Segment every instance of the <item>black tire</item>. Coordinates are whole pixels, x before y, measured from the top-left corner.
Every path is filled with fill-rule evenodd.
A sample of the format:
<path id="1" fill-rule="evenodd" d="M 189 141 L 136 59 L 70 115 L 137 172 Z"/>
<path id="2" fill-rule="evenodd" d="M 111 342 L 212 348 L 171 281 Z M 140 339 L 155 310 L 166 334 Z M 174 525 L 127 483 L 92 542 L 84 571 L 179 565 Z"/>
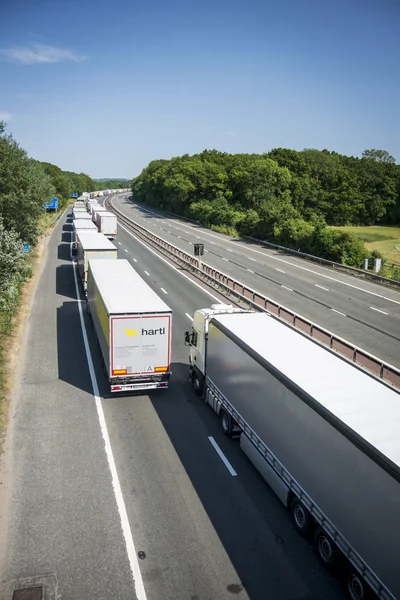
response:
<path id="1" fill-rule="evenodd" d="M 221 409 L 219 416 L 223 433 L 229 437 L 233 436 L 232 435 L 232 417 L 223 409 Z"/>
<path id="2" fill-rule="evenodd" d="M 192 377 L 192 385 L 196 395 L 201 396 L 202 394 L 202 387 L 203 387 L 199 377 L 195 370 L 194 372 L 193 370 Z"/>
<path id="3" fill-rule="evenodd" d="M 349 562 L 346 568 L 343 579 L 343 584 L 344 590 L 346 595 L 349 600 L 370 600 L 375 597 L 371 589 L 358 572 Z"/>
<path id="4" fill-rule="evenodd" d="M 317 527 L 314 537 L 314 547 L 318 557 L 321 563 L 330 571 L 334 570 L 336 566 L 339 554 L 339 552 L 336 546 L 330 537 L 321 527 Z"/>
<path id="5" fill-rule="evenodd" d="M 307 509 L 299 499 L 294 495 L 290 507 L 290 512 L 295 529 L 304 537 L 309 535 L 313 525 L 314 521 L 311 515 Z"/>

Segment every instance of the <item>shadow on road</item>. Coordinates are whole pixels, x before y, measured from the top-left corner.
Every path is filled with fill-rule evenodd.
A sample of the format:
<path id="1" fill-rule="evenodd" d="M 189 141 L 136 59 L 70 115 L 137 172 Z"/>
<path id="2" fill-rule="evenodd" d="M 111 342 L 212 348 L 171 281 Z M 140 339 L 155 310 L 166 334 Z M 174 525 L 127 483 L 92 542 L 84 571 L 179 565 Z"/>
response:
<path id="1" fill-rule="evenodd" d="M 78 301 L 66 301 L 57 310 L 57 342 L 58 364 L 59 378 L 72 386 L 85 391 L 91 394 L 93 393 L 85 350 L 82 335 L 78 306 Z M 72 267 L 69 267 L 70 273 L 72 277 Z"/>
<path id="2" fill-rule="evenodd" d="M 62 242 L 70 244 L 72 236 L 72 231 L 63 231 L 62 234 Z"/>
<path id="3" fill-rule="evenodd" d="M 59 244 L 57 254 L 57 258 L 60 260 L 71 262 L 70 249 L 70 245 L 69 240 L 67 244 L 67 242 L 63 242 Z"/>

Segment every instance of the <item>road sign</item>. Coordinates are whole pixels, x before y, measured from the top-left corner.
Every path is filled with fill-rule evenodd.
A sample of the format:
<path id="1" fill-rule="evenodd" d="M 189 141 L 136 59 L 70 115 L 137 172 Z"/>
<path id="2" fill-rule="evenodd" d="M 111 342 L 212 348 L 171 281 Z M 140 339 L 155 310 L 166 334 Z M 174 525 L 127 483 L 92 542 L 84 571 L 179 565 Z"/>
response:
<path id="1" fill-rule="evenodd" d="M 194 255 L 197 256 L 202 256 L 204 253 L 204 244 L 199 243 L 195 243 L 194 246 Z"/>
<path id="2" fill-rule="evenodd" d="M 27 243 L 26 242 L 23 246 L 23 251 L 24 253 L 28 253 L 30 250 L 30 245 Z"/>

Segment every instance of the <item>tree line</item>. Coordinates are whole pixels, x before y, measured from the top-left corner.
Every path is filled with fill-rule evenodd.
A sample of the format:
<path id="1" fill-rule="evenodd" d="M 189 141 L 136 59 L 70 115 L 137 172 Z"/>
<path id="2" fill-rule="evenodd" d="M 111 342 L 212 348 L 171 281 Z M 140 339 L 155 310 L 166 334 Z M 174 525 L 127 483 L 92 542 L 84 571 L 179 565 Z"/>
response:
<path id="1" fill-rule="evenodd" d="M 214 150 L 207 150 L 192 156 L 186 155 L 166 160 L 153 160 L 131 184 L 135 200 L 197 221 L 217 231 L 234 235 L 255 237 L 359 268 L 366 257 L 379 256 L 377 252 L 371 253 L 365 249 L 362 242 L 353 235 L 333 229 L 328 226 L 356 225 L 395 224 L 400 222 L 400 166 L 385 150 L 365 150 L 360 158 L 342 155 L 332 151 L 309 149 L 298 151 L 278 147 L 265 154 L 230 154 Z"/>
<path id="2" fill-rule="evenodd" d="M 45 211 L 44 205 L 54 197 L 58 197 L 61 209 L 68 200 L 71 193 L 93 190 L 94 183 L 88 175 L 64 171 L 55 165 L 40 162 L 28 157 L 27 153 L 7 131 L 5 123 L 0 121 L 0 335 L 9 329 L 12 316 L 17 308 L 21 286 L 30 274 L 30 262 L 23 250 L 23 244 L 35 245 L 38 238 L 40 220 Z"/>

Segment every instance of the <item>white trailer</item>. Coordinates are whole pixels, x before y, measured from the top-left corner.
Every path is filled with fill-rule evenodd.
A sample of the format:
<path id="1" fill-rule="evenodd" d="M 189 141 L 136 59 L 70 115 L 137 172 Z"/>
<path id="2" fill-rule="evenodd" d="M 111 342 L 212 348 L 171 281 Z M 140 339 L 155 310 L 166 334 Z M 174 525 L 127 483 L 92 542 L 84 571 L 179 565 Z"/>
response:
<path id="1" fill-rule="evenodd" d="M 91 216 L 84 210 L 82 211 L 80 210 L 73 213 L 73 222 L 78 221 L 84 220 L 91 221 Z"/>
<path id="2" fill-rule="evenodd" d="M 107 238 L 111 239 L 115 239 L 117 234 L 117 217 L 113 213 L 106 211 L 96 212 L 97 220 L 97 226 L 99 233 L 103 233 Z"/>
<path id="3" fill-rule="evenodd" d="M 96 205 L 98 206 L 93 207 L 91 213 L 92 221 L 95 223 L 97 223 L 97 215 L 102 212 L 107 212 L 107 208 L 101 205 Z"/>
<path id="4" fill-rule="evenodd" d="M 97 233 L 98 231 L 97 226 L 89 219 L 75 219 L 72 226 L 71 241 L 75 249 L 76 245 L 76 236 L 77 232 L 83 232 L 81 231 L 88 232 Z"/>
<path id="5" fill-rule="evenodd" d="M 83 214 L 87 214 L 87 212 L 86 208 L 84 204 L 79 205 L 81 206 L 74 206 L 72 210 L 72 215 L 74 219 L 77 216 L 75 215 Z"/>
<path id="6" fill-rule="evenodd" d="M 400 526 L 400 394 L 338 355 L 269 315 L 215 305 L 195 312 L 191 333 L 187 332 L 185 339 L 190 346 L 190 374 L 195 391 L 204 397 L 219 416 L 224 433 L 240 435 L 241 447 L 279 498 L 290 509 L 295 528 L 304 535 L 314 534 L 315 549 L 322 563 L 329 568 L 337 567 L 344 580 L 347 593 L 352 600 L 365 600 L 372 591 L 380 598 L 390 600 L 400 597 L 399 554 Z"/>
<path id="7" fill-rule="evenodd" d="M 93 219 L 93 212 L 96 210 L 101 208 L 101 206 L 96 202 L 98 201 L 94 201 L 94 203 L 89 204 L 88 207 L 88 211 L 92 219 Z"/>
<path id="8" fill-rule="evenodd" d="M 171 359 L 171 331 L 172 311 L 160 297 L 154 292 L 125 259 L 114 261 L 90 260 L 89 265 L 87 303 L 88 311 L 91 316 L 100 347 L 103 365 L 110 383 L 111 392 L 120 392 L 148 390 L 168 387 L 168 383 L 171 373 L 170 367 Z"/>
<path id="9" fill-rule="evenodd" d="M 113 244 L 103 235 L 97 232 L 77 231 L 76 234 L 76 259 L 81 280 L 84 292 L 86 293 L 87 285 L 87 275 L 89 263 L 89 260 L 98 259 L 106 259 L 116 262 L 117 256 L 117 250 Z"/>

